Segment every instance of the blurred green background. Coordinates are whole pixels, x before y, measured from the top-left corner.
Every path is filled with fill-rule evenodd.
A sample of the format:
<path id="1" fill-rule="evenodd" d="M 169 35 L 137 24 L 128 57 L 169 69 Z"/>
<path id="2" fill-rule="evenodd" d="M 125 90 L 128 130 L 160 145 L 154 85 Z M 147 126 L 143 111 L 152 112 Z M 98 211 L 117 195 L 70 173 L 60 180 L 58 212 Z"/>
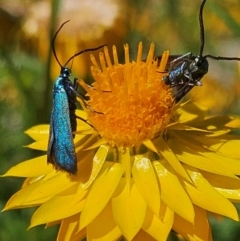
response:
<path id="1" fill-rule="evenodd" d="M 0 0 L 0 136 L 1 140 L 0 149 L 1 168 L 0 174 L 4 174 L 13 165 L 39 155 L 39 152 L 22 147 L 32 142 L 23 132 L 35 124 L 49 123 L 52 100 L 52 84 L 59 74 L 60 69 L 52 55 L 50 41 L 57 28 L 66 20 L 71 20 L 62 30 L 57 38 L 56 47 L 57 53 L 62 64 L 78 50 L 94 47 L 107 43 L 110 49 L 113 44 L 117 46 L 120 59 L 123 53 L 123 43 L 129 43 L 132 57 L 136 56 L 138 41 L 143 41 L 145 56 L 152 41 L 156 46 L 156 55 L 160 55 L 165 50 L 169 49 L 171 54 L 183 54 L 188 52 L 199 53 L 199 31 L 198 14 L 201 0 L 73 0 L 69 1 L 49 0 L 16 0 L 12 1 Z M 205 35 L 206 39 L 204 53 L 219 56 L 240 56 L 240 0 L 208 0 L 204 10 Z M 212 113 L 236 115 L 240 113 L 240 80 L 239 63 L 235 62 L 217 61 L 209 60 L 210 66 L 209 73 L 203 80 L 203 87 L 195 87 L 190 94 L 195 100 L 210 107 Z M 55 240 L 57 233 L 57 226 L 46 229 L 42 226 L 27 230 L 34 209 L 23 209 L 0 213 L 0 241 L 7 241 L 17 240 L 34 241 Z M 220 241 L 233 240 L 240 240 L 240 224 L 228 219 L 217 220 L 210 216 L 214 240 Z M 20 187 L 23 181 L 22 179 L 8 178 L 0 178 L 0 209 L 2 210 L 7 201 Z M 89 68 L 90 64 L 89 55 L 84 55 L 75 59 L 72 69 L 74 75 L 87 81 L 91 81 Z M 178 240 L 175 235 L 171 234 L 168 240 Z"/>

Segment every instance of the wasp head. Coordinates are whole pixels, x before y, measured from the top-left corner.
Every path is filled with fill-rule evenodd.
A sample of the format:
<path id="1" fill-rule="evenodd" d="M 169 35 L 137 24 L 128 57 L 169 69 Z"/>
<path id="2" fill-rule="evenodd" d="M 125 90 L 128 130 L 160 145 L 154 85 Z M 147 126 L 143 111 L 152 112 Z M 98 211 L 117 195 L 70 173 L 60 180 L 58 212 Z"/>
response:
<path id="1" fill-rule="evenodd" d="M 204 75 L 208 72 L 208 66 L 209 66 L 208 62 L 206 58 L 198 55 L 199 56 L 196 56 L 194 60 L 190 65 L 190 67 L 192 78 L 193 79 L 197 81 L 201 80 Z"/>

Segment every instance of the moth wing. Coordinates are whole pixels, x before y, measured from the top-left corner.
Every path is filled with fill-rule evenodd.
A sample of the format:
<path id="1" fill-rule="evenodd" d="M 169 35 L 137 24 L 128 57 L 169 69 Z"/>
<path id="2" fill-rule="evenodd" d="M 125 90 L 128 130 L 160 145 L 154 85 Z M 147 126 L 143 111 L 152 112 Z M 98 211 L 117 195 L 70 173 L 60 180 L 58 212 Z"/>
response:
<path id="1" fill-rule="evenodd" d="M 69 105 L 67 95 L 64 90 L 60 92 L 54 92 L 53 99 L 53 106 L 51 115 L 50 128 L 49 142 L 48 147 L 48 163 L 52 163 L 56 169 L 58 169 L 74 174 L 77 172 L 77 160 L 74 145 L 71 125 L 70 118 Z"/>

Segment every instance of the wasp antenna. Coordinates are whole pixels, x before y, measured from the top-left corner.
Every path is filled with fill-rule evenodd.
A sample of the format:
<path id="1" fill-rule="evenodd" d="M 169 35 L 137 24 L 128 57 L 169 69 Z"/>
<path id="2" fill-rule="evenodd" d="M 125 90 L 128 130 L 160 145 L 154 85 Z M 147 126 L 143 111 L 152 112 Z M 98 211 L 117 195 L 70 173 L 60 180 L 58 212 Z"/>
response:
<path id="1" fill-rule="evenodd" d="M 200 5 L 199 17 L 200 33 L 200 50 L 199 55 L 202 56 L 204 48 L 205 40 L 204 29 L 203 14 L 203 9 L 205 4 L 207 0 L 203 0 L 201 6 Z"/>
<path id="2" fill-rule="evenodd" d="M 62 28 L 66 23 L 70 21 L 71 20 L 68 20 L 63 23 L 62 24 L 54 35 L 52 41 L 51 45 L 52 43 L 52 48 L 54 56 L 56 60 L 61 67 L 62 69 L 63 67 L 60 62 L 57 56 L 55 48 L 55 44 L 54 46 L 56 38 L 58 34 Z"/>
<path id="3" fill-rule="evenodd" d="M 69 58 L 67 62 L 66 62 L 64 66 L 65 66 L 73 59 L 77 56 L 82 54 L 86 52 L 95 51 L 105 46 L 108 46 L 106 45 L 101 45 L 101 46 L 94 48 L 87 49 L 79 51 L 76 52 L 73 56 Z"/>
<path id="4" fill-rule="evenodd" d="M 240 61 L 240 58 L 236 57 L 227 57 L 219 56 L 205 55 L 204 58 L 209 58 L 217 60 L 229 60 Z"/>

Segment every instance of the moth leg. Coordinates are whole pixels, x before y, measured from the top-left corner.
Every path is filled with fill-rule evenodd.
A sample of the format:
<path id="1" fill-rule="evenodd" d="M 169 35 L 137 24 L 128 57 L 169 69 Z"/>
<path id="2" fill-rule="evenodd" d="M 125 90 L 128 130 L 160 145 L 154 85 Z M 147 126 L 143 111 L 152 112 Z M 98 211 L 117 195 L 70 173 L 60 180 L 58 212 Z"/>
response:
<path id="1" fill-rule="evenodd" d="M 75 78 L 74 77 L 74 81 L 73 86 L 70 87 L 71 89 L 76 95 L 78 97 L 81 99 L 85 107 L 86 108 L 90 110 L 90 111 L 98 114 L 104 114 L 101 112 L 96 111 L 89 106 L 86 101 L 87 101 L 87 100 L 86 96 L 81 93 L 78 92 L 77 89 L 79 85 L 79 84 L 77 80 L 79 79 Z"/>
<path id="2" fill-rule="evenodd" d="M 76 115 L 74 116 L 79 119 L 90 126 L 92 128 L 94 128 L 87 120 L 83 118 Z"/>

